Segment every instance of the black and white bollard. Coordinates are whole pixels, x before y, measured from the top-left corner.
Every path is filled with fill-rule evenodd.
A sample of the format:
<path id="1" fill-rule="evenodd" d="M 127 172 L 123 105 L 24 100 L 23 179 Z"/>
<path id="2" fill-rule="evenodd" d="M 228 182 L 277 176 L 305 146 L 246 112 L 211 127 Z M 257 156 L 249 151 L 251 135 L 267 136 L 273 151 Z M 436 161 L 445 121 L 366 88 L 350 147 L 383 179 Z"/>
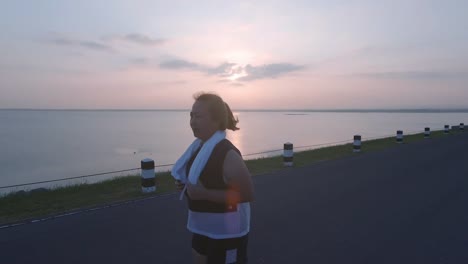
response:
<path id="1" fill-rule="evenodd" d="M 459 129 L 460 131 L 464 131 L 464 123 L 460 123 Z"/>
<path id="2" fill-rule="evenodd" d="M 359 135 L 354 135 L 353 150 L 353 152 L 360 152 L 361 148 L 361 136 Z"/>
<path id="3" fill-rule="evenodd" d="M 449 125 L 444 125 L 444 134 L 449 134 Z"/>
<path id="4" fill-rule="evenodd" d="M 424 138 L 429 138 L 430 136 L 430 128 L 428 127 L 426 127 L 424 133 Z"/>
<path id="5" fill-rule="evenodd" d="M 293 166 L 293 144 L 289 142 L 285 143 L 284 142 L 284 147 L 283 158 L 284 166 L 289 167 Z"/>
<path id="6" fill-rule="evenodd" d="M 141 184 L 142 192 L 145 193 L 155 192 L 156 191 L 155 180 L 155 165 L 154 160 L 148 158 L 144 158 L 146 159 L 141 160 Z"/>
<path id="7" fill-rule="evenodd" d="M 403 141 L 403 131 L 399 130 L 398 130 L 396 134 L 396 142 L 398 143 L 402 143 Z"/>

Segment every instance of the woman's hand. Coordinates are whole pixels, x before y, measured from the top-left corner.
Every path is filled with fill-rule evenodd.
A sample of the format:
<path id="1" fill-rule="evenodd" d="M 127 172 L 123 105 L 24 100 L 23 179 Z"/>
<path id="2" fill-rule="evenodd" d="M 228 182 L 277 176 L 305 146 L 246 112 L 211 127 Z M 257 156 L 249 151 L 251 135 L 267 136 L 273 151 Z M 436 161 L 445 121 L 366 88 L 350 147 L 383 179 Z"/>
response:
<path id="1" fill-rule="evenodd" d="M 187 192 L 189 196 L 192 200 L 206 200 L 207 193 L 208 191 L 201 183 L 197 184 L 193 184 L 188 181 L 187 182 L 186 184 L 187 188 Z"/>
<path id="2" fill-rule="evenodd" d="M 185 186 L 186 185 L 179 180 L 176 180 L 175 182 L 176 188 L 178 191 L 182 191 Z"/>

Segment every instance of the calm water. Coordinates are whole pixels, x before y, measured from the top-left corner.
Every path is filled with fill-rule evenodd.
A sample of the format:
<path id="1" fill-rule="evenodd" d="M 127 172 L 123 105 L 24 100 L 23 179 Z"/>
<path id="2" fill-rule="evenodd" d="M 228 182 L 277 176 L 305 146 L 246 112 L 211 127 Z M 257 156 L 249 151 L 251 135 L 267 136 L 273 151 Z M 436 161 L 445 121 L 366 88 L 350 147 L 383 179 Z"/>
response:
<path id="1" fill-rule="evenodd" d="M 139 167 L 140 160 L 147 157 L 155 160 L 156 164 L 172 164 L 194 139 L 189 126 L 189 113 L 182 111 L 34 111 L 0 110 L 0 186 L 10 185 L 63 178 Z M 420 132 L 428 125 L 433 130 L 443 129 L 444 124 L 455 125 L 468 121 L 468 113 L 382 113 L 370 112 L 366 113 L 302 112 L 284 112 L 238 112 L 240 130 L 228 134 L 228 138 L 245 154 L 278 149 L 282 149 L 282 144 L 288 141 L 294 143 L 295 147 L 351 140 L 354 134 L 360 134 L 364 138 L 394 135 L 398 129 L 404 130 L 405 134 Z M 254 155 L 244 157 L 249 158 L 259 157 Z M 96 177 L 101 180 L 106 177 Z M 39 187 L 33 185 L 28 188 Z"/>

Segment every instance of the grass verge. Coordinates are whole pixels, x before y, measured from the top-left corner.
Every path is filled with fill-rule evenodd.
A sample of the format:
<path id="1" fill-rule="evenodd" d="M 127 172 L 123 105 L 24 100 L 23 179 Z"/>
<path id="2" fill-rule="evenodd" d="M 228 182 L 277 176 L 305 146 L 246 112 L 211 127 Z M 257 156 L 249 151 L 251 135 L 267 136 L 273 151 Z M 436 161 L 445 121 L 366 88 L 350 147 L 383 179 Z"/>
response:
<path id="1" fill-rule="evenodd" d="M 70 186 L 39 192 L 21 192 L 9 194 L 0 198 L 0 225 L 8 223 L 17 222 L 33 218 L 37 218 L 77 209 L 90 208 L 107 204 L 151 196 L 156 194 L 141 194 L 140 175 L 131 175 L 91 184 L 83 184 Z M 294 168 L 312 164 L 316 162 L 341 158 L 352 155 L 352 143 L 342 145 L 330 146 L 317 149 L 303 151 L 294 153 Z M 282 156 L 266 157 L 245 161 L 252 175 L 256 175 L 274 172 L 283 168 Z M 362 142 L 362 152 L 371 152 L 397 146 L 394 137 L 366 141 Z M 157 195 L 175 191 L 174 181 L 169 172 L 157 173 Z M 408 144 L 413 142 L 423 140 L 423 133 L 412 135 L 405 135 L 403 143 Z M 434 131 L 430 133 L 432 138 L 444 136 L 443 131 Z"/>

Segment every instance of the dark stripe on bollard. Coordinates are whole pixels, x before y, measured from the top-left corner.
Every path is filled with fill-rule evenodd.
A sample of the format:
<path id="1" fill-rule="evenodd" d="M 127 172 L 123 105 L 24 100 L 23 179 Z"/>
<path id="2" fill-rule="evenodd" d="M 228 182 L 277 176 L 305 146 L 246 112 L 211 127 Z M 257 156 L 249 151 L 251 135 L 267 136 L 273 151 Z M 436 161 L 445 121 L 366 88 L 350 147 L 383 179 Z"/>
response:
<path id="1" fill-rule="evenodd" d="M 424 138 L 429 138 L 430 136 L 430 129 L 431 128 L 427 127 L 426 126 L 424 134 Z"/>
<path id="2" fill-rule="evenodd" d="M 361 148 L 361 136 L 359 135 L 355 135 L 354 137 L 353 148 L 353 152 L 360 152 Z"/>
<path id="3" fill-rule="evenodd" d="M 403 141 L 403 131 L 399 130 L 398 129 L 396 136 L 396 142 L 398 143 L 402 143 Z"/>
<path id="4" fill-rule="evenodd" d="M 283 162 L 284 166 L 288 166 L 289 167 L 293 165 L 293 144 L 288 142 L 286 143 L 284 143 L 283 154 Z"/>
<path id="5" fill-rule="evenodd" d="M 449 125 L 445 125 L 444 128 L 444 134 L 448 134 L 449 132 Z"/>
<path id="6" fill-rule="evenodd" d="M 144 158 L 146 159 L 141 160 L 141 184 L 142 192 L 147 193 L 156 191 L 155 180 L 155 165 L 154 160 L 148 158 Z"/>
<path id="7" fill-rule="evenodd" d="M 155 168 L 155 164 L 153 160 L 148 159 L 149 161 L 142 160 L 141 163 L 141 169 L 146 170 L 153 169 Z"/>
<path id="8" fill-rule="evenodd" d="M 145 179 L 146 178 L 141 178 L 141 186 L 146 188 L 149 187 L 154 187 L 155 185 L 155 178 L 151 178 Z"/>
<path id="9" fill-rule="evenodd" d="M 464 131 L 464 123 L 460 123 L 459 130 Z"/>

